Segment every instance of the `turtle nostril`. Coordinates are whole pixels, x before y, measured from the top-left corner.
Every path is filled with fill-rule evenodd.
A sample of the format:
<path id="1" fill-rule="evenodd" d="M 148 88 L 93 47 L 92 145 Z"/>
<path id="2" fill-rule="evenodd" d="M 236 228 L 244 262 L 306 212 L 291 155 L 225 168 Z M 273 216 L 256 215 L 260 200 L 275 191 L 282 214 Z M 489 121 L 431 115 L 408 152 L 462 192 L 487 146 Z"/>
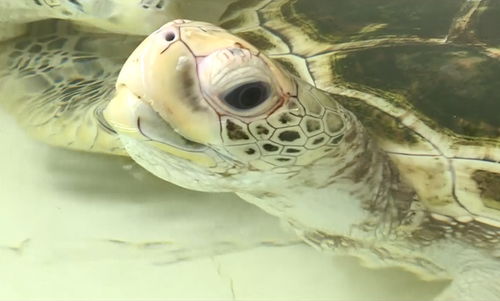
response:
<path id="1" fill-rule="evenodd" d="M 171 31 L 167 31 L 165 35 L 165 40 L 169 42 L 173 41 L 176 37 L 176 36 L 175 32 Z"/>

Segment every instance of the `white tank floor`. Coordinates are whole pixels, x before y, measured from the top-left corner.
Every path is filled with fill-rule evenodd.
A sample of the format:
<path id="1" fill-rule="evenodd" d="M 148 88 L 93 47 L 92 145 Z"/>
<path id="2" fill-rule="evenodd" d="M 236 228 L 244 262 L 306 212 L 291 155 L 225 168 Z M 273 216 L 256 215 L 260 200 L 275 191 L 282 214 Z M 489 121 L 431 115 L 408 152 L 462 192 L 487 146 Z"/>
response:
<path id="1" fill-rule="evenodd" d="M 292 235 L 284 232 L 276 219 L 230 194 L 212 194 L 191 192 L 171 185 L 151 176 L 125 158 L 88 154 L 52 148 L 28 138 L 5 113 L 0 111 L 0 299 L 96 299 L 113 298 L 122 300 L 139 299 L 205 299 L 230 300 L 236 299 L 301 300 L 429 300 L 443 288 L 444 282 L 425 282 L 399 269 L 372 270 L 361 267 L 354 258 L 326 256 L 303 244 Z"/>

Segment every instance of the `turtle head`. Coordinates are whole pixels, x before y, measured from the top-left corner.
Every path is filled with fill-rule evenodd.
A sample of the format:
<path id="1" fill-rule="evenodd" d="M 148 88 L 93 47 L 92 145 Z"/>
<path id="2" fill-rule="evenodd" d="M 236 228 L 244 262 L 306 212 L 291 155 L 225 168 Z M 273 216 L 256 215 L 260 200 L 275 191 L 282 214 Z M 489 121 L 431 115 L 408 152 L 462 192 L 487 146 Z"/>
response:
<path id="1" fill-rule="evenodd" d="M 129 154 L 140 164 L 161 178 L 188 188 L 209 191 L 247 191 L 259 189 L 266 191 L 299 172 L 313 162 L 335 152 L 344 136 L 348 117 L 327 95 L 293 77 L 252 45 L 220 28 L 206 23 L 177 20 L 165 25 L 145 39 L 131 55 L 123 66 L 116 85 L 116 95 L 103 113 L 109 123 L 119 134 Z"/>

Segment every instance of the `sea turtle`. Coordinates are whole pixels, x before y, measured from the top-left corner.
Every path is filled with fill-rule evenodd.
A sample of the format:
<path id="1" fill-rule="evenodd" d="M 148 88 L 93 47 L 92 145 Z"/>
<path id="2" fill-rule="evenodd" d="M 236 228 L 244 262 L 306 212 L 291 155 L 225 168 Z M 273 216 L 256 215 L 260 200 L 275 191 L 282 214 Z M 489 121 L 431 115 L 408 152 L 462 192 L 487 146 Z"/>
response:
<path id="1" fill-rule="evenodd" d="M 23 95 L 2 100 L 33 133 L 50 143 L 71 148 L 127 155 L 157 176 L 180 186 L 202 191 L 229 191 L 279 217 L 293 228 L 300 237 L 321 251 L 357 255 L 372 267 L 401 266 L 429 279 L 452 278 L 451 285 L 436 298 L 442 300 L 500 300 L 500 99 L 500 86 L 495 84 L 500 73 L 498 26 L 499 3 L 494 1 L 328 0 L 243 0 L 228 7 L 220 26 L 180 19 L 167 24 L 150 35 L 129 56 L 117 78 L 118 62 L 123 62 L 127 39 L 111 36 L 39 35 L 4 46 L 1 64 L 8 64 L 9 75 L 4 75 L 0 84 Z M 55 50 L 49 45 L 59 43 Z"/>
<path id="2" fill-rule="evenodd" d="M 202 11 L 207 21 L 211 17 L 216 19 L 231 0 L 219 0 L 215 1 L 193 0 L 188 1 L 180 0 L 2 0 L 0 4 L 0 41 L 24 34 L 27 29 L 27 23 L 46 19 L 59 19 L 70 20 L 90 30 L 100 30 L 117 33 L 139 35 L 147 35 L 169 20 L 176 18 L 189 16 L 198 17 Z M 211 13 L 206 14 L 207 10 Z"/>

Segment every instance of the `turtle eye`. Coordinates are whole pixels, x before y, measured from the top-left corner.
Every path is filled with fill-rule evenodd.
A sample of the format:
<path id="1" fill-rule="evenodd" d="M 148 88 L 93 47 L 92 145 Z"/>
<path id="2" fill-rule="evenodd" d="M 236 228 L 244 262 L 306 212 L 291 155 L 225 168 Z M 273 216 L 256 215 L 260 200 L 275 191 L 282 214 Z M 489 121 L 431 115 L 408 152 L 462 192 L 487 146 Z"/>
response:
<path id="1" fill-rule="evenodd" d="M 265 101 L 269 97 L 270 91 L 270 87 L 267 83 L 260 81 L 256 82 L 252 82 L 243 84 L 235 88 L 228 93 L 223 97 L 224 102 L 230 106 L 236 109 L 241 110 L 246 110 L 251 109 L 256 107 Z"/>

